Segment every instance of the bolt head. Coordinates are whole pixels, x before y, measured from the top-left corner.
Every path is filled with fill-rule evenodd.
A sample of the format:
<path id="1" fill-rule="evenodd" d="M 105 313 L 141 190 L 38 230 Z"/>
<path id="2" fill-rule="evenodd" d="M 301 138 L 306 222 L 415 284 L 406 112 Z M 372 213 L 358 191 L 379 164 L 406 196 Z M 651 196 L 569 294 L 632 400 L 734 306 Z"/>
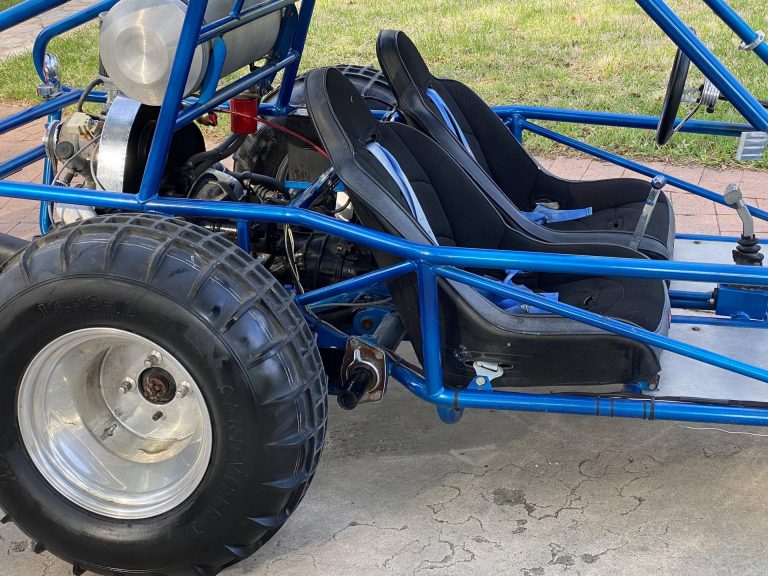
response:
<path id="1" fill-rule="evenodd" d="M 135 385 L 135 381 L 132 378 L 128 377 L 123 380 L 123 381 L 119 387 L 119 391 L 123 394 L 127 394 Z"/>
<path id="2" fill-rule="evenodd" d="M 189 385 L 185 380 L 178 385 L 176 392 L 176 398 L 183 398 L 188 395 L 190 391 Z"/>
<path id="3" fill-rule="evenodd" d="M 374 352 L 374 356 L 378 359 L 383 359 L 384 357 L 384 353 L 380 350 L 375 350 Z"/>
<path id="4" fill-rule="evenodd" d="M 482 386 L 486 384 L 486 379 L 484 376 L 480 376 L 476 378 L 476 383 L 480 386 Z"/>
<path id="5" fill-rule="evenodd" d="M 158 351 L 154 350 L 149 353 L 147 357 L 146 362 L 148 362 L 150 366 L 158 366 L 162 361 L 162 356 Z"/>

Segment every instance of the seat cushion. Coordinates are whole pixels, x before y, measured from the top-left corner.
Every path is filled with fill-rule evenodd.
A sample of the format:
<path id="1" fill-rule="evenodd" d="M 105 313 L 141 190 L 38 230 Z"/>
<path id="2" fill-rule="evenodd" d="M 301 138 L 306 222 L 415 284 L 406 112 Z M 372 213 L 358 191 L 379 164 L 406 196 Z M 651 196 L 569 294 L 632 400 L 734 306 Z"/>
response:
<path id="1" fill-rule="evenodd" d="M 664 285 L 658 281 L 623 278 L 592 278 L 568 281 L 563 283 L 547 285 L 545 276 L 540 283 L 545 292 L 558 292 L 559 301 L 594 313 L 631 323 L 654 332 L 662 322 L 660 315 L 664 308 L 658 304 L 664 301 Z"/>
<path id="2" fill-rule="evenodd" d="M 646 202 L 633 202 L 599 210 L 593 211 L 592 215 L 575 220 L 551 223 L 545 226 L 556 230 L 569 231 L 583 231 L 606 230 L 634 232 Z M 669 242 L 670 228 L 673 228 L 672 215 L 668 199 L 661 195 L 648 223 L 645 236 L 654 238 L 667 245 Z"/>

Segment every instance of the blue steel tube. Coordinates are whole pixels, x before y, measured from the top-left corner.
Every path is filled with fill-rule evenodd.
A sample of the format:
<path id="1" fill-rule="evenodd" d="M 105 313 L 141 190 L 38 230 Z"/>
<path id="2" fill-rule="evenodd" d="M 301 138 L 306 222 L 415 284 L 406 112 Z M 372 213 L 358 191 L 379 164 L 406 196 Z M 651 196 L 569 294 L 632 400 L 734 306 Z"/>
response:
<path id="1" fill-rule="evenodd" d="M 759 40 L 758 34 L 728 3 L 723 0 L 703 0 L 707 4 L 717 16 L 731 28 L 747 46 Z M 762 40 L 751 50 L 768 65 L 768 42 Z"/>
<path id="2" fill-rule="evenodd" d="M 389 267 L 376 270 L 357 277 L 346 280 L 295 296 L 297 304 L 304 306 L 364 288 L 372 286 L 378 283 L 393 279 L 416 270 L 416 266 L 413 262 L 405 261 Z"/>
<path id="3" fill-rule="evenodd" d="M 66 17 L 42 29 L 36 38 L 34 43 L 32 52 L 33 62 L 39 77 L 43 80 L 43 63 L 48 43 L 51 39 L 77 27 L 97 17 L 101 12 L 106 11 L 116 4 L 118 0 L 102 0 L 76 13 Z"/>
<path id="4" fill-rule="evenodd" d="M 16 5 L 6 9 L 0 12 L 0 33 L 14 26 L 39 15 L 67 2 L 69 0 L 27 0 Z"/>
<path id="5" fill-rule="evenodd" d="M 275 108 L 277 114 L 284 114 L 288 112 L 290 101 L 298 71 L 300 63 L 300 56 L 304 49 L 315 4 L 315 0 L 303 0 L 301 6 L 298 23 L 293 41 L 291 44 L 292 50 L 298 53 L 298 58 L 284 70 Z"/>
<path id="6" fill-rule="evenodd" d="M 724 196 L 688 182 L 660 172 L 606 151 L 527 121 L 522 121 L 521 124 L 525 129 L 567 146 L 650 177 L 661 175 L 665 176 L 669 184 L 725 206 Z M 747 204 L 748 211 L 754 216 L 763 220 L 768 220 L 768 211 Z"/>
<path id="7" fill-rule="evenodd" d="M 422 261 L 418 266 L 417 271 L 419 295 L 419 306 L 423 364 L 426 381 L 427 398 L 437 397 L 443 389 L 442 378 L 442 362 L 439 302 L 437 278 L 434 267 Z"/>
<path id="8" fill-rule="evenodd" d="M 493 106 L 494 112 L 504 120 L 511 121 L 518 117 L 529 120 L 539 120 L 637 129 L 656 130 L 659 120 L 658 116 L 639 115 L 569 109 L 514 105 Z M 739 137 L 743 131 L 752 131 L 753 127 L 749 124 L 737 123 L 694 120 L 689 120 L 680 130 L 681 132 L 720 136 Z M 682 119 L 677 119 L 675 126 L 680 123 Z"/>
<path id="9" fill-rule="evenodd" d="M 661 0 L 634 0 L 679 47 L 713 84 L 726 96 L 728 100 L 757 131 L 768 131 L 768 112 L 757 100 L 732 74 L 703 43 L 683 21 Z"/>
<path id="10" fill-rule="evenodd" d="M 82 90 L 71 90 L 44 102 L 31 107 L 12 115 L 6 117 L 0 120 L 0 135 L 9 131 L 51 114 L 55 113 L 63 108 L 76 102 L 82 93 Z"/>
<path id="11" fill-rule="evenodd" d="M 392 370 L 393 377 L 415 395 L 428 402 L 450 407 L 534 412 L 645 419 L 761 426 L 768 426 L 768 409 L 755 407 L 743 407 L 736 405 L 713 404 L 645 399 L 631 399 L 607 396 L 580 396 L 565 394 L 545 394 L 523 393 L 499 390 L 485 391 L 468 389 L 456 390 L 442 388 L 438 396 L 429 398 L 423 378 L 401 364 L 394 364 Z"/>
<path id="12" fill-rule="evenodd" d="M 654 260 L 627 259 L 614 257 L 585 256 L 423 245 L 306 210 L 286 207 L 229 202 L 221 202 L 161 197 L 142 204 L 134 194 L 104 192 L 8 181 L 0 182 L 0 195 L 18 198 L 70 203 L 90 206 L 138 211 L 149 211 L 181 217 L 196 217 L 283 223 L 305 227 L 335 235 L 347 240 L 392 254 L 400 258 L 459 267 L 498 269 L 513 269 L 581 275 L 667 279 L 699 282 L 744 284 L 761 286 L 768 284 L 768 269 L 762 267 Z M 41 145 L 40 158 L 45 154 Z"/>
<path id="13" fill-rule="evenodd" d="M 169 151 L 172 137 L 176 129 L 176 122 L 179 112 L 179 108 L 184 96 L 184 90 L 207 5 L 207 0 L 189 0 L 168 83 L 159 115 L 138 197 L 141 204 L 158 195 L 160 182 Z"/>
<path id="14" fill-rule="evenodd" d="M 40 145 L 14 157 L 6 162 L 0 163 L 0 180 L 12 174 L 28 165 L 44 158 L 46 154 L 44 146 Z M 2 194 L 2 186 L 6 183 L 0 183 L 0 194 Z"/>

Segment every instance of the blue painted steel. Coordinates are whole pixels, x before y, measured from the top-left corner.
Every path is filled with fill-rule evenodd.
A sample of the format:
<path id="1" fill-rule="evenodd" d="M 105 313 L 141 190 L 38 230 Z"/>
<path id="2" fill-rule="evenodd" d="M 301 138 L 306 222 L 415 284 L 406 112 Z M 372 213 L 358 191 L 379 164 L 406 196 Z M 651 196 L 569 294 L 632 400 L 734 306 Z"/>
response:
<path id="1" fill-rule="evenodd" d="M 410 272 L 414 272 L 417 269 L 415 263 L 407 261 L 385 268 L 379 269 L 369 273 L 308 292 L 300 294 L 295 297 L 296 302 L 301 306 L 305 306 L 320 302 L 351 292 L 355 292 L 367 287 L 399 277 Z"/>
<path id="2" fill-rule="evenodd" d="M 238 220 L 236 225 L 237 229 L 237 242 L 239 247 L 246 252 L 250 254 L 251 250 L 250 231 L 250 223 L 246 220 Z"/>
<path id="3" fill-rule="evenodd" d="M 262 67 L 255 71 L 248 74 L 220 89 L 205 103 L 196 102 L 184 108 L 176 120 L 175 129 L 181 128 L 215 107 L 220 105 L 249 88 L 261 80 L 298 61 L 299 55 L 292 51 L 284 58 L 274 64 Z"/>
<path id="4" fill-rule="evenodd" d="M 239 15 L 234 15 L 231 13 L 220 19 L 206 24 L 201 28 L 199 36 L 195 43 L 202 44 L 229 31 L 295 3 L 298 0 L 267 0 L 240 11 Z"/>
<path id="5" fill-rule="evenodd" d="M 185 96 L 184 91 L 190 68 L 207 5 L 207 0 L 190 0 L 186 12 L 168 83 L 160 111 L 138 197 L 140 202 L 146 202 L 157 195 L 166 160 L 169 152 L 171 140 L 175 131 L 179 104 Z"/>
<path id="6" fill-rule="evenodd" d="M 718 315 L 727 316 L 734 318 L 746 320 L 756 320 L 765 321 L 768 317 L 768 290 L 759 290 L 752 288 L 744 288 L 728 285 L 719 285 L 717 293 L 716 306 L 715 310 Z"/>
<path id="7" fill-rule="evenodd" d="M 679 47 L 690 59 L 693 64 L 708 78 L 756 130 L 763 131 L 768 131 L 768 112 L 760 103 L 717 58 L 663 0 L 634 0 Z"/>
<path id="8" fill-rule="evenodd" d="M 712 292 L 698 292 L 688 291 L 670 290 L 669 295 L 672 307 L 682 309 L 705 310 L 709 310 L 714 308 L 713 301 L 713 296 Z"/>
<path id="9" fill-rule="evenodd" d="M 69 0 L 27 0 L 0 12 L 0 33 L 14 26 L 39 15 L 58 6 L 67 2 Z"/>
<path id="10" fill-rule="evenodd" d="M 292 51 L 297 55 L 295 61 L 286 67 L 283 76 L 276 103 L 274 106 L 274 112 L 281 114 L 287 114 L 290 110 L 290 100 L 298 71 L 300 63 L 300 58 L 304 48 L 311 20 L 315 5 L 315 0 L 302 0 L 301 8 L 294 38 Z"/>
<path id="11" fill-rule="evenodd" d="M 442 380 L 442 356 L 440 332 L 440 320 L 438 294 L 437 276 L 433 267 L 422 261 L 417 267 L 417 272 L 419 291 L 419 310 L 423 358 L 422 362 L 426 379 L 427 398 L 437 397 L 443 389 Z"/>
<path id="12" fill-rule="evenodd" d="M 650 116 L 566 109 L 513 105 L 493 107 L 494 112 L 506 121 L 512 121 L 516 116 L 521 120 L 532 120 L 549 121 L 652 130 L 657 128 L 659 120 L 658 116 Z M 739 137 L 742 132 L 755 130 L 751 125 L 721 122 L 690 120 L 682 127 L 681 132 L 720 136 Z M 675 126 L 682 120 L 678 119 Z"/>
<path id="13" fill-rule="evenodd" d="M 755 30 L 724 0 L 703 0 L 713 11 L 717 15 L 739 36 L 745 45 L 749 45 L 758 39 L 759 37 Z M 755 54 L 768 64 L 768 42 L 762 40 L 753 50 Z"/>
<path id="14" fill-rule="evenodd" d="M 739 319 L 710 316 L 684 315 L 672 315 L 672 323 L 681 324 L 708 325 L 725 327 L 746 328 L 768 328 L 768 322 L 764 321 L 760 321 Z"/>
<path id="15" fill-rule="evenodd" d="M 739 237 L 733 236 L 720 236 L 685 233 L 678 233 L 675 237 L 676 239 L 685 240 L 693 240 L 713 242 L 735 243 L 739 241 Z M 762 239 L 758 242 L 761 244 L 768 244 L 768 239 Z"/>
<path id="16" fill-rule="evenodd" d="M 0 135 L 38 119 L 42 118 L 76 102 L 82 93 L 82 90 L 71 90 L 51 99 L 4 118 L 0 120 Z"/>
<path id="17" fill-rule="evenodd" d="M 355 314 L 353 321 L 353 327 L 356 334 L 368 335 L 373 334 L 384 318 L 389 315 L 392 311 L 379 307 L 368 307 Z"/>
<path id="18" fill-rule="evenodd" d="M 214 38 L 212 45 L 211 58 L 201 85 L 198 101 L 199 104 L 204 104 L 212 98 L 216 90 L 218 82 L 220 78 L 227 53 L 227 47 L 222 38 Z"/>
<path id="19" fill-rule="evenodd" d="M 527 121 L 523 121 L 522 125 L 525 129 L 552 140 L 594 156 L 650 177 L 661 175 L 667 178 L 669 184 L 725 206 L 726 204 L 722 195 L 656 170 L 642 165 L 598 148 Z M 755 217 L 764 220 L 768 220 L 768 211 L 747 204 L 748 211 Z"/>
<path id="20" fill-rule="evenodd" d="M 107 11 L 119 0 L 102 0 L 78 12 L 61 19 L 41 30 L 35 40 L 32 52 L 32 57 L 35 68 L 39 77 L 43 80 L 43 63 L 48 44 L 52 38 L 62 34 L 98 17 L 101 12 Z"/>
<path id="21" fill-rule="evenodd" d="M 148 211 L 185 217 L 202 217 L 282 223 L 306 227 L 330 233 L 355 243 L 393 254 L 401 258 L 460 267 L 499 269 L 519 269 L 533 271 L 595 276 L 615 276 L 760 285 L 768 284 L 768 268 L 704 263 L 625 259 L 613 257 L 583 256 L 423 245 L 315 213 L 307 210 L 280 206 L 198 200 L 164 197 L 142 202 L 133 194 L 103 192 L 7 181 L 0 184 L 0 195 L 27 199 L 55 201 L 134 211 Z"/>
<path id="22" fill-rule="evenodd" d="M 438 404 L 436 407 L 437 413 L 441 421 L 446 424 L 454 424 L 460 421 L 464 412 L 464 408 L 458 409 L 452 406 L 443 404 Z"/>
<path id="23" fill-rule="evenodd" d="M 44 146 L 40 145 L 14 157 L 0 164 L 0 179 L 2 179 L 45 157 L 45 150 Z M 0 194 L 2 194 L 2 186 L 5 182 L 0 182 Z"/>
<path id="24" fill-rule="evenodd" d="M 42 234 L 46 234 L 49 230 L 51 225 L 50 210 L 51 203 L 47 202 L 40 202 L 39 211 L 39 229 Z M 43 179 L 43 184 L 52 184 L 56 175 L 52 160 L 46 155 L 44 160 Z M 57 121 L 61 119 L 61 109 L 53 113 L 48 115 L 48 121 L 45 128 L 50 127 L 51 122 Z"/>
<path id="25" fill-rule="evenodd" d="M 423 378 L 402 364 L 395 364 L 392 368 L 392 375 L 417 397 L 434 404 L 459 408 L 493 409 L 547 413 L 557 413 L 596 416 L 633 418 L 649 420 L 669 420 L 762 426 L 768 426 L 768 409 L 756 407 L 742 407 L 737 405 L 715 404 L 658 400 L 654 398 L 642 399 L 619 398 L 609 394 L 592 396 L 561 394 L 538 394 L 503 391 L 455 390 L 443 388 L 437 396 L 427 396 L 426 385 Z"/>
<path id="26" fill-rule="evenodd" d="M 231 11 L 230 12 L 230 16 L 236 19 L 239 18 L 242 8 L 244 4 L 244 0 L 235 0 Z"/>

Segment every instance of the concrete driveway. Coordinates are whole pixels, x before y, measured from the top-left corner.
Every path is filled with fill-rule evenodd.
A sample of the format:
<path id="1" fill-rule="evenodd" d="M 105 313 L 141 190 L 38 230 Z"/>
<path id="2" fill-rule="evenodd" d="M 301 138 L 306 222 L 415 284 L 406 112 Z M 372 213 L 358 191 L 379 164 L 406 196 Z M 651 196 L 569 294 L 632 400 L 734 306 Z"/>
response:
<path id="1" fill-rule="evenodd" d="M 768 530 L 768 435 L 759 429 L 713 428 L 668 423 L 494 412 L 468 412 L 459 424 L 447 427 L 439 421 L 432 407 L 418 401 L 395 384 L 382 404 L 363 406 L 348 414 L 332 406 L 328 442 L 320 469 L 303 504 L 275 538 L 250 559 L 227 571 L 227 575 L 269 576 L 497 575 L 541 576 L 568 573 L 576 575 L 667 574 L 686 576 L 764 574 L 768 559 L 764 536 Z M 0 529 L 0 576 L 66 576 L 72 568 L 45 553 L 34 555 L 29 540 L 10 524 Z"/>

